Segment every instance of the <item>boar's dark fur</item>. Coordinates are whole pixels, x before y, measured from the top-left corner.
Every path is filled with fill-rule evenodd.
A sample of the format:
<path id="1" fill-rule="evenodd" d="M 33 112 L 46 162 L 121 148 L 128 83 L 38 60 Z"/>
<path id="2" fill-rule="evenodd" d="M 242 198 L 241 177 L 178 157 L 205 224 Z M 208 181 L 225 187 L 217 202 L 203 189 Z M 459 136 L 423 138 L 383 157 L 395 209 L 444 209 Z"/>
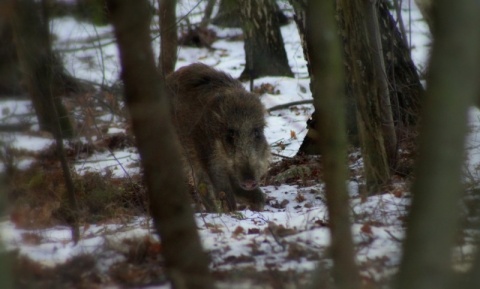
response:
<path id="1" fill-rule="evenodd" d="M 264 195 L 258 186 L 261 177 L 266 173 L 270 156 L 270 150 L 264 135 L 265 119 L 265 110 L 258 97 L 251 93 L 247 92 L 239 81 L 224 73 L 203 64 L 197 63 L 179 69 L 167 77 L 167 88 L 170 98 L 172 119 L 178 135 L 180 146 L 182 147 L 186 169 L 192 171 L 196 188 L 207 211 L 236 210 L 236 197 L 245 201 L 255 210 L 261 210 L 265 202 Z"/>

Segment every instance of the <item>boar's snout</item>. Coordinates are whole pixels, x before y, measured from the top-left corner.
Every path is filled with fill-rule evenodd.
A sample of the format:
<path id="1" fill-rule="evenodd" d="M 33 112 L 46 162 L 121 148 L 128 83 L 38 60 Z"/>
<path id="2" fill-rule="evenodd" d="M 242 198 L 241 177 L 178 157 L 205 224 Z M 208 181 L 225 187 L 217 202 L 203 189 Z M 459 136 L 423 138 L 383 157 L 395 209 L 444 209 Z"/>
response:
<path id="1" fill-rule="evenodd" d="M 245 190 L 250 191 L 256 189 L 258 187 L 258 183 L 257 181 L 252 179 L 247 179 L 249 180 L 245 180 L 240 183 L 240 187 Z"/>

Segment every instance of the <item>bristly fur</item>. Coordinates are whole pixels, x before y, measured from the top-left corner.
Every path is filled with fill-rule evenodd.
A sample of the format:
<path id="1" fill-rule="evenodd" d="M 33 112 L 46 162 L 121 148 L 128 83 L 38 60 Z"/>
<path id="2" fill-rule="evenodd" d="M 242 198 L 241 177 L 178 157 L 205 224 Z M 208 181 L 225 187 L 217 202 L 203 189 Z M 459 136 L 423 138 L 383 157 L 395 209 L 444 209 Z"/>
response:
<path id="1" fill-rule="evenodd" d="M 236 209 L 236 197 L 240 197 L 250 203 L 252 209 L 261 210 L 265 201 L 264 195 L 258 187 L 259 180 L 266 172 L 270 156 L 270 151 L 264 135 L 265 121 L 265 109 L 258 97 L 244 89 L 243 85 L 239 81 L 224 73 L 203 64 L 197 63 L 181 68 L 167 77 L 167 88 L 170 96 L 172 120 L 176 128 L 180 144 L 183 149 L 186 167 L 193 169 L 196 185 L 205 207 L 209 211 L 219 211 L 218 200 L 223 208 L 231 211 Z"/>

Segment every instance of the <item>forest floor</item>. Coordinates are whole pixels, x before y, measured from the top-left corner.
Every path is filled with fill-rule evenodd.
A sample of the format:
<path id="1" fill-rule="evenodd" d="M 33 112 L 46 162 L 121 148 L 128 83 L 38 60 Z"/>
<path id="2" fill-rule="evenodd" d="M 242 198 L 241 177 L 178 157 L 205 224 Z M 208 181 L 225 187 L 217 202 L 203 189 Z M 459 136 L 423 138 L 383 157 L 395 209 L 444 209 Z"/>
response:
<path id="1" fill-rule="evenodd" d="M 56 39 L 55 47 L 62 55 L 67 70 L 76 77 L 103 87 L 80 96 L 65 98 L 65 104 L 72 113 L 79 137 L 65 143 L 76 186 L 81 218 L 81 238 L 77 245 L 73 243 L 66 218 L 63 177 L 57 161 L 52 137 L 38 129 L 31 104 L 28 98 L 0 99 L 1 119 L 4 124 L 29 124 L 29 129 L 15 133 L 1 133 L 1 169 L 7 176 L 6 188 L 9 204 L 6 215 L 0 223 L 1 238 L 13 261 L 15 282 L 18 288 L 170 288 L 164 273 L 161 242 L 155 233 L 148 212 L 138 155 L 121 98 L 118 57 L 110 26 L 99 27 L 68 17 L 52 19 L 51 26 Z M 220 288 L 299 288 L 309 283 L 314 268 L 331 268 L 329 253 L 329 226 L 322 181 L 321 157 L 295 156 L 306 133 L 306 121 L 314 110 L 310 103 L 272 111 L 267 114 L 266 137 L 275 156 L 262 188 L 267 196 L 267 204 L 261 213 L 242 208 L 231 214 L 196 213 L 195 217 L 204 248 L 210 257 L 212 273 Z M 408 174 L 398 174 L 375 196 L 364 194 L 363 163 L 358 147 L 349 149 L 348 165 L 351 173 L 346 184 L 349 192 L 356 256 L 366 288 L 380 288 L 387 284 L 398 266 L 410 199 L 409 186 L 412 177 Z M 295 77 L 265 77 L 255 81 L 255 88 L 267 109 L 285 103 L 311 99 L 307 69 L 295 25 L 292 20 L 282 31 L 288 57 Z M 210 48 L 180 46 L 177 68 L 199 60 L 238 77 L 243 70 L 244 52 L 240 29 L 222 29 L 210 26 L 216 37 Z M 470 192 L 462 205 L 466 227 L 459 235 L 458 244 L 453 255 L 460 271 L 468 266 L 473 248 L 472 216 L 476 214 L 478 198 L 472 197 L 478 182 L 480 112 L 473 107 L 470 113 L 471 132 L 468 137 L 465 187 Z M 428 38 L 425 26 L 419 19 L 418 11 L 413 10 L 410 27 L 413 58 L 420 70 L 425 67 Z M 204 5 L 182 0 L 178 8 L 178 17 L 188 15 L 191 23 L 198 23 Z M 409 169 L 415 154 L 411 147 L 404 146 L 399 154 Z M 153 46 L 158 53 L 158 37 L 154 37 Z"/>

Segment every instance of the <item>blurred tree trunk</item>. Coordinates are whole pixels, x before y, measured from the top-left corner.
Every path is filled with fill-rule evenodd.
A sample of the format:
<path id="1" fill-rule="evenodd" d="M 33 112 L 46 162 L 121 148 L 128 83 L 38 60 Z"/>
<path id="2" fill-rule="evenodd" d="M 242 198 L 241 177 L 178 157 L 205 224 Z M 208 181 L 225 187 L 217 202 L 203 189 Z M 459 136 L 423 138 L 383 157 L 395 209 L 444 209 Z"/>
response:
<path id="1" fill-rule="evenodd" d="M 160 30 L 160 46 L 159 65 L 160 73 L 163 78 L 174 71 L 177 58 L 178 36 L 177 32 L 176 15 L 176 0 L 158 0 L 159 8 Z"/>
<path id="2" fill-rule="evenodd" d="M 419 158 L 416 163 L 415 180 L 411 189 L 413 197 L 404 246 L 404 251 L 395 288 L 423 289 L 460 288 L 466 287 L 447 286 L 452 282 L 452 266 L 451 253 L 459 227 L 459 202 L 462 195 L 461 175 L 464 157 L 465 137 L 467 130 L 467 111 L 480 89 L 478 80 L 480 76 L 480 34 L 477 30 L 480 26 L 480 7 L 476 1 L 456 1 L 453 6 L 451 1 L 437 0 L 432 11 L 434 28 L 433 45 L 427 80 L 427 89 L 423 106 L 422 122 L 419 138 Z"/>
<path id="3" fill-rule="evenodd" d="M 12 15 L 11 3 L 10 1 L 0 1 L 0 43 L 3 43 L 0 47 L 0 95 L 16 95 L 25 94 L 25 90 L 22 86 L 22 72 L 17 54 L 17 50 L 14 39 L 12 23 L 9 23 Z M 58 55 L 51 51 L 52 62 L 50 68 L 54 77 L 54 84 L 59 94 L 69 94 L 83 92 L 91 89 L 88 84 L 83 84 L 68 73 L 63 66 L 62 62 Z M 41 18 L 40 9 L 36 9 L 37 17 L 28 20 L 33 22 L 27 25 L 37 25 Z M 47 34 L 37 35 L 37 37 L 48 37 L 48 27 L 46 27 Z M 33 30 L 39 29 L 39 26 Z M 50 7 L 49 3 L 45 4 Z"/>
<path id="4" fill-rule="evenodd" d="M 318 144 L 322 157 L 322 161 L 331 235 L 331 253 L 334 264 L 333 269 L 333 278 L 337 289 L 349 289 L 360 288 L 359 272 L 355 262 L 353 239 L 351 230 L 349 198 L 346 185 L 347 175 L 347 140 L 345 122 L 345 85 L 343 60 L 340 39 L 337 33 L 338 30 L 335 19 L 334 1 L 325 1 L 309 0 L 306 18 L 308 27 L 306 41 L 309 53 L 309 63 L 311 75 L 311 89 L 318 112 Z M 314 288 L 320 288 L 318 283 Z"/>
<path id="5" fill-rule="evenodd" d="M 242 28 L 244 35 L 244 42 L 246 61 L 245 68 L 240 77 L 242 79 L 254 79 L 263 76 L 294 76 L 289 65 L 279 24 L 276 14 L 278 9 L 275 4 L 274 0 L 257 1 L 253 0 L 241 0 L 239 2 L 242 21 Z"/>
<path id="6" fill-rule="evenodd" d="M 33 103 L 41 129 L 55 133 L 56 120 L 54 115 L 50 114 L 49 107 L 51 104 L 49 99 L 52 95 L 54 105 L 59 117 L 62 137 L 73 137 L 74 133 L 68 114 L 59 97 L 61 92 L 55 81 L 55 77 L 54 73 L 58 71 L 57 66 L 60 65 L 55 58 L 51 48 L 48 17 L 45 5 L 31 0 L 10 0 L 12 12 L 10 21 L 13 28 L 17 54 L 21 65 L 23 79 L 24 79 Z"/>
<path id="7" fill-rule="evenodd" d="M 475 256 L 474 254 L 474 260 L 469 272 L 466 275 L 465 282 L 461 287 L 457 286 L 457 288 L 470 289 L 476 289 L 480 288 L 480 251 L 478 248 L 480 248 L 480 239 L 477 235 L 477 249 Z"/>
<path id="8" fill-rule="evenodd" d="M 230 27 L 232 28 L 237 27 L 241 27 L 240 8 L 238 4 L 239 0 L 220 0 L 218 12 L 212 21 L 212 24 L 222 27 Z"/>
<path id="9" fill-rule="evenodd" d="M 434 1 L 432 0 L 415 0 L 415 3 L 418 7 L 431 32 L 433 32 L 433 26 L 434 28 L 432 14 L 432 9 Z"/>
<path id="10" fill-rule="evenodd" d="M 187 190 L 185 177 L 182 173 L 180 153 L 177 145 L 176 138 L 169 114 L 166 96 L 164 90 L 164 83 L 155 67 L 153 53 L 151 48 L 149 6 L 147 1 L 113 1 L 107 1 L 120 51 L 120 60 L 122 67 L 122 76 L 125 86 L 125 100 L 131 116 L 133 131 L 136 137 L 139 152 L 144 171 L 150 204 L 150 209 L 154 222 L 155 227 L 161 238 L 168 276 L 174 288 L 214 288 L 212 279 L 209 272 L 207 255 L 203 253 Z"/>
<path id="11" fill-rule="evenodd" d="M 13 289 L 12 266 L 12 253 L 5 250 L 3 242 L 0 239 L 0 288 L 9 289 Z M 0 216 L 7 216 L 7 208 L 6 201 L 7 197 L 6 190 L 6 180 L 5 182 L 6 173 L 2 172 L 0 175 L 0 192 L 2 192 L 0 195 Z"/>
<path id="12" fill-rule="evenodd" d="M 31 0 L 11 1 L 12 16 L 11 20 L 13 27 L 18 55 L 23 69 L 23 75 L 26 79 L 33 103 L 37 113 L 41 128 L 45 129 L 51 132 L 55 138 L 57 149 L 57 153 L 62 169 L 67 190 L 67 201 L 69 208 L 69 215 L 68 220 L 72 228 L 72 239 L 76 244 L 80 238 L 78 223 L 78 208 L 75 196 L 75 191 L 73 182 L 63 146 L 63 137 L 73 137 L 73 131 L 66 111 L 58 97 L 58 93 L 55 89 L 54 76 L 52 67 L 54 66 L 48 31 L 48 18 L 45 1 L 42 1 L 41 6 Z M 42 19 L 38 12 L 43 10 Z"/>
<path id="13" fill-rule="evenodd" d="M 338 4 L 342 34 L 345 38 L 345 54 L 349 83 L 352 87 L 357 109 L 357 122 L 360 135 L 361 146 L 367 189 L 367 193 L 372 194 L 378 192 L 382 186 L 386 184 L 390 177 L 390 170 L 387 151 L 385 144 L 383 109 L 381 103 L 385 93 L 383 86 L 379 82 L 381 72 L 375 64 L 379 61 L 374 59 L 380 55 L 374 51 L 375 44 L 371 41 L 373 32 L 368 26 L 367 17 L 373 17 L 367 13 L 371 5 L 370 1 L 358 1 L 340 0 Z M 392 122 L 385 125 L 393 125 Z"/>

